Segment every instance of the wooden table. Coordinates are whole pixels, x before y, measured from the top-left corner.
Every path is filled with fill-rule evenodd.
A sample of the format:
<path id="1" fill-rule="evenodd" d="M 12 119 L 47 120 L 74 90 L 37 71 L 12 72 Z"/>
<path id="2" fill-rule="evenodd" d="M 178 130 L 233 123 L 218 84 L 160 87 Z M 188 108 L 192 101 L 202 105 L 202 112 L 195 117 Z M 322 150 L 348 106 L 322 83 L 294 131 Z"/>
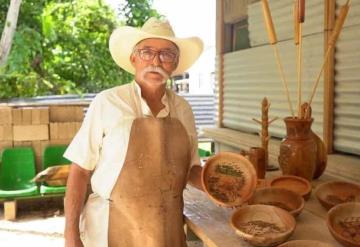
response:
<path id="1" fill-rule="evenodd" d="M 192 232 L 200 238 L 207 247 L 235 247 L 237 246 L 250 247 L 251 245 L 241 239 L 230 226 L 229 221 L 231 215 L 234 210 L 218 206 L 211 201 L 204 192 L 198 190 L 188 185 L 184 193 L 184 213 L 187 226 Z M 301 214 L 296 219 L 297 223 L 295 231 L 289 240 L 317 240 L 329 243 L 335 247 L 341 246 L 331 235 L 328 229 L 325 221 L 327 212 L 319 203 L 315 197 L 314 193 L 312 193 L 310 199 L 305 202 L 305 207 Z M 313 191 L 321 183 L 337 179 L 325 174 L 319 179 L 312 182 Z M 267 178 L 280 175 L 279 171 L 275 172 L 267 173 Z"/>

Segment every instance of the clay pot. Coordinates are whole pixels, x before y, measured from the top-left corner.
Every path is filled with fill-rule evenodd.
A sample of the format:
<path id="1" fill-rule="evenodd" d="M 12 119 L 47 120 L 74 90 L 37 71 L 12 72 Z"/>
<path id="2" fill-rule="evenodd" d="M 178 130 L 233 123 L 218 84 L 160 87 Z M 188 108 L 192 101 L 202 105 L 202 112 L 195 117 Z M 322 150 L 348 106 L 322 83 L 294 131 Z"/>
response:
<path id="1" fill-rule="evenodd" d="M 301 119 L 288 117 L 284 119 L 286 126 L 287 133 L 286 136 L 282 141 L 280 145 L 280 153 L 278 158 L 279 164 L 281 168 L 284 175 L 293 175 L 297 176 L 302 177 L 310 181 L 313 179 L 316 168 L 317 148 L 316 143 L 311 133 L 311 125 L 314 119 Z"/>

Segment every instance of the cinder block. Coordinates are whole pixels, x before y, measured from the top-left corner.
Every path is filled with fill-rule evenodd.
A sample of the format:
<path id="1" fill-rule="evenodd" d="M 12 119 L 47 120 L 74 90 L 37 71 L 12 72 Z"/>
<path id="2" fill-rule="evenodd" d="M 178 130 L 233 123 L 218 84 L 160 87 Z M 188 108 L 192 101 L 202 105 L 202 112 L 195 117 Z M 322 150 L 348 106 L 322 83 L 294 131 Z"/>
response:
<path id="1" fill-rule="evenodd" d="M 83 111 L 84 107 L 80 106 L 50 106 L 49 112 L 50 122 L 81 122 L 83 119 Z"/>
<path id="2" fill-rule="evenodd" d="M 29 141 L 44 140 L 48 140 L 49 138 L 49 125 L 45 124 L 43 125 L 14 125 L 13 128 L 13 140 L 16 141 Z"/>
<path id="3" fill-rule="evenodd" d="M 41 107 L 40 109 L 39 107 L 40 113 L 40 124 L 48 124 L 49 122 L 49 108 L 47 107 Z"/>
<path id="4" fill-rule="evenodd" d="M 31 147 L 32 143 L 31 141 L 14 141 L 13 144 L 14 147 Z"/>
<path id="5" fill-rule="evenodd" d="M 60 140 L 65 139 L 71 139 L 74 137 L 81 126 L 81 123 L 79 122 L 65 122 L 63 123 L 59 122 L 57 123 L 50 123 L 50 139 L 56 139 Z"/>
<path id="6" fill-rule="evenodd" d="M 31 125 L 32 123 L 32 108 L 22 108 L 22 125 Z"/>
<path id="7" fill-rule="evenodd" d="M 5 125 L 12 124 L 12 108 L 10 107 L 4 106 L 0 106 L 0 123 L 1 125 Z"/>
<path id="8" fill-rule="evenodd" d="M 55 139 L 53 140 L 58 139 L 59 139 L 58 136 L 58 123 L 51 123 L 49 124 L 50 132 L 50 140 Z"/>
<path id="9" fill-rule="evenodd" d="M 12 120 L 14 125 L 21 125 L 22 123 L 22 109 L 20 108 L 13 108 L 12 111 Z"/>
<path id="10" fill-rule="evenodd" d="M 0 141 L 12 141 L 13 139 L 13 129 L 12 125 L 0 125 Z"/>
<path id="11" fill-rule="evenodd" d="M 52 139 L 54 140 L 49 140 L 49 145 L 69 145 L 71 143 L 72 139 Z"/>

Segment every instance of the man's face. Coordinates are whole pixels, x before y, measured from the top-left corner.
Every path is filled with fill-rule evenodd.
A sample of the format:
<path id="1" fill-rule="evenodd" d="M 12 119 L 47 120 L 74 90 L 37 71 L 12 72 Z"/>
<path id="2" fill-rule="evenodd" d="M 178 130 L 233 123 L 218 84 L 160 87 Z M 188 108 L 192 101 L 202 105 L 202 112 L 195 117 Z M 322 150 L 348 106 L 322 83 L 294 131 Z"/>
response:
<path id="1" fill-rule="evenodd" d="M 133 65 L 135 69 L 135 78 L 138 83 L 144 83 L 149 84 L 152 86 L 163 85 L 172 73 L 176 68 L 178 63 L 178 50 L 174 43 L 170 41 L 163 39 L 154 39 L 146 39 L 137 44 L 133 53 L 130 58 Z"/>

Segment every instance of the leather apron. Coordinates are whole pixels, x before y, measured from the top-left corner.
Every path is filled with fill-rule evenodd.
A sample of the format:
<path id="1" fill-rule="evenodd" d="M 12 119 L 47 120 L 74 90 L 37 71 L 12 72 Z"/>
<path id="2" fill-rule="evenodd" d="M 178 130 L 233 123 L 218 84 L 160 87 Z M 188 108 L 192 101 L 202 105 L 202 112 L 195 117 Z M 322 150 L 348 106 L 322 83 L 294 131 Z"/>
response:
<path id="1" fill-rule="evenodd" d="M 190 163 L 190 146 L 187 132 L 179 120 L 171 117 L 171 109 L 167 118 L 136 118 L 132 125 L 129 143 L 125 161 L 111 194 L 110 199 L 108 238 L 108 247 L 186 247 L 183 216 L 183 191 L 186 185 L 188 171 Z"/>

